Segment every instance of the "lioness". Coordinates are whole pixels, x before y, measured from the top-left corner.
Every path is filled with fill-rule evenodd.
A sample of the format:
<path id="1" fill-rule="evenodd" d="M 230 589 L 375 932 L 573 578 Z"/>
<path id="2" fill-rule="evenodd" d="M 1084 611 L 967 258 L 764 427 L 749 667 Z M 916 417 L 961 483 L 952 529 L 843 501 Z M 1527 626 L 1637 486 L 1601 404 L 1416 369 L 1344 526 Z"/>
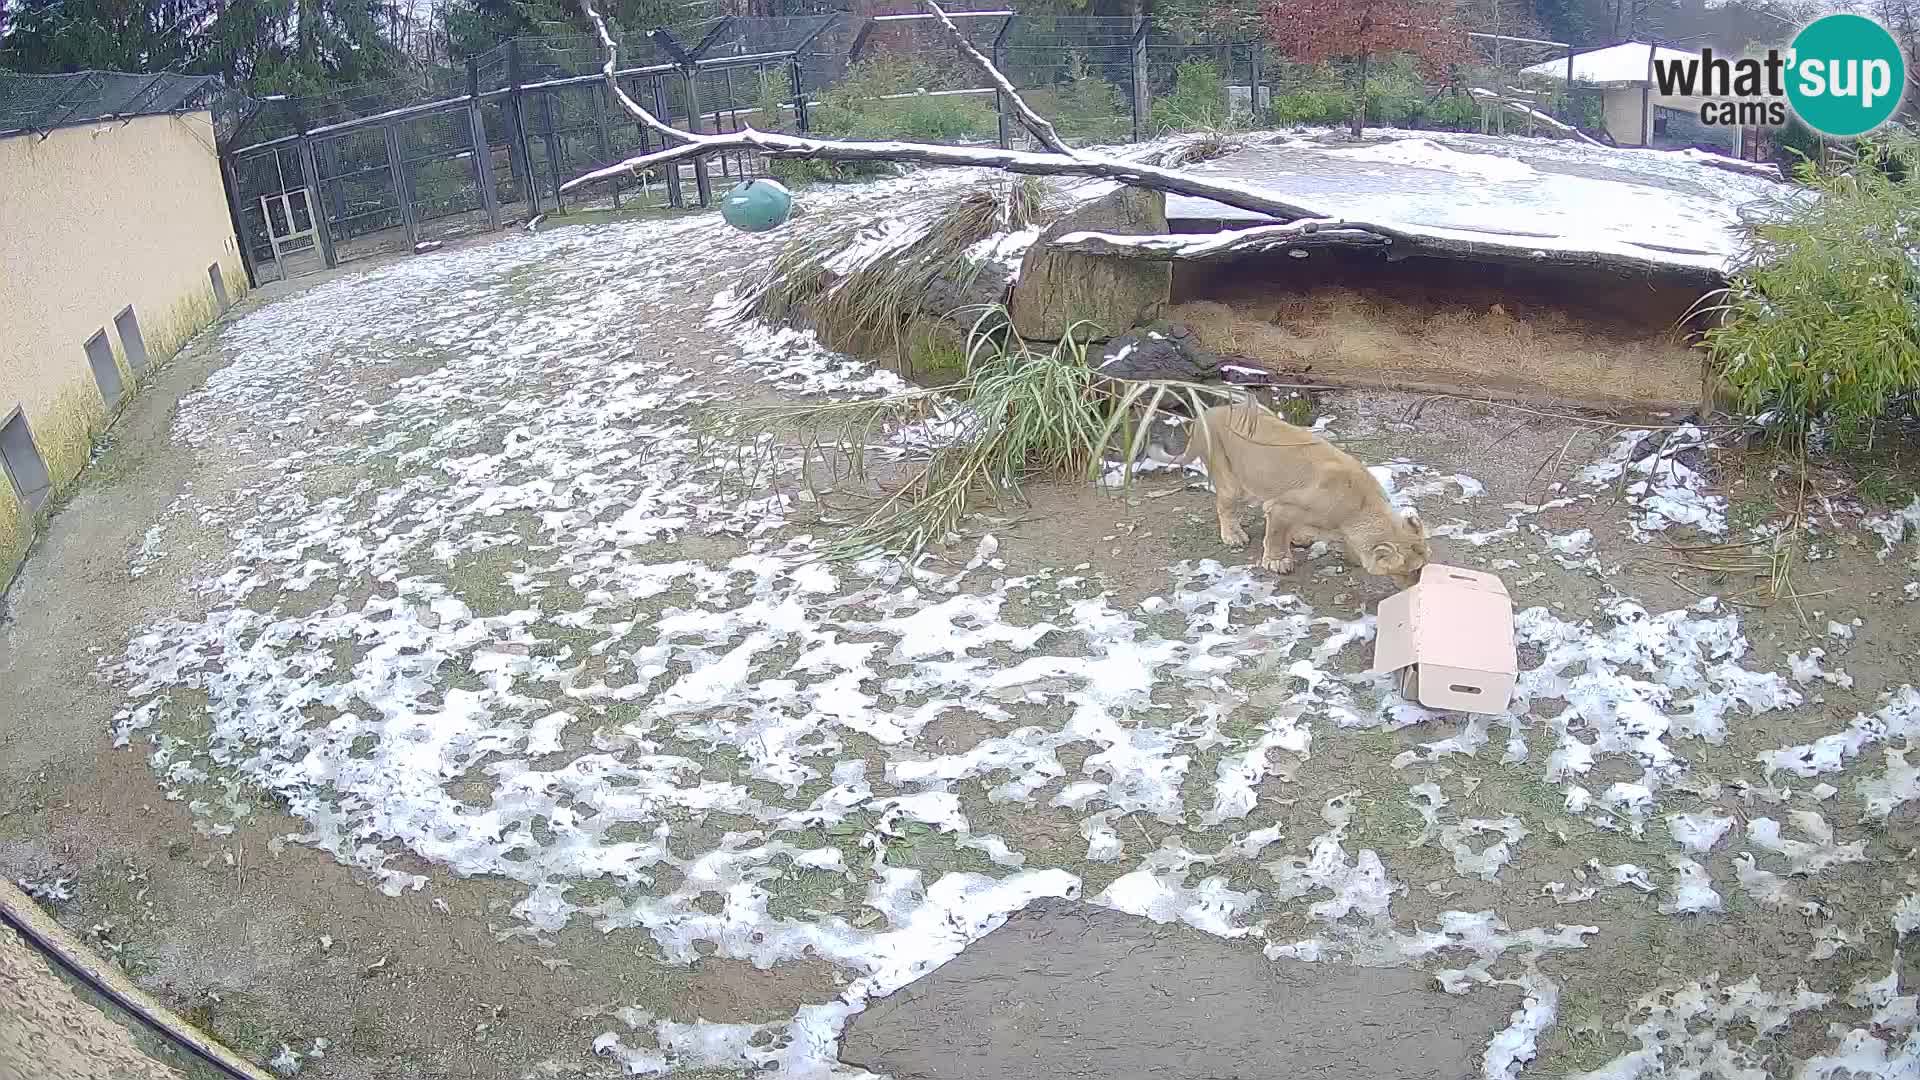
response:
<path id="1" fill-rule="evenodd" d="M 1411 586 L 1429 559 L 1429 547 L 1422 523 L 1411 510 L 1402 517 L 1378 482 L 1358 460 L 1317 435 L 1254 405 L 1220 405 L 1209 409 L 1191 425 L 1187 448 L 1173 463 L 1186 464 L 1203 455 L 1215 491 L 1222 542 L 1232 548 L 1244 547 L 1250 538 L 1236 518 L 1236 502 L 1241 499 L 1259 504 L 1265 513 L 1266 533 L 1260 566 L 1281 574 L 1291 573 L 1295 567 L 1291 544 L 1319 538 L 1342 540 L 1348 554 L 1367 573 L 1390 578 L 1403 587 Z"/>

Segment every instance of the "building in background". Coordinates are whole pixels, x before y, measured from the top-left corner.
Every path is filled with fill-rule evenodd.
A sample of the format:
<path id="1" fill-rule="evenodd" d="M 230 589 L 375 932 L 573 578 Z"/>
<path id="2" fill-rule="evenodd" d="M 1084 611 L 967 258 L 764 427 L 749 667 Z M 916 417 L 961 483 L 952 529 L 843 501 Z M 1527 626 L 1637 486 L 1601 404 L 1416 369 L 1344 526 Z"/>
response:
<path id="1" fill-rule="evenodd" d="M 1653 60 L 1698 60 L 1698 54 L 1644 42 L 1632 41 L 1573 55 L 1572 60 L 1556 59 L 1523 68 L 1519 74 L 1528 80 L 1571 84 L 1575 90 L 1597 90 L 1601 97 L 1603 128 L 1617 146 L 1669 149 L 1692 147 L 1715 150 L 1739 156 L 1741 131 L 1736 127 L 1712 127 L 1698 121 L 1700 107 L 1715 98 L 1661 94 L 1654 80 Z"/>
<path id="2" fill-rule="evenodd" d="M 153 365 L 169 357 L 248 288 L 225 194 L 208 103 L 215 83 L 203 77 L 88 72 L 53 76 L 0 75 L 0 473 L 0 587 L 9 581 L 28 547 L 39 512 L 81 472 L 96 436 L 109 425 Z"/>

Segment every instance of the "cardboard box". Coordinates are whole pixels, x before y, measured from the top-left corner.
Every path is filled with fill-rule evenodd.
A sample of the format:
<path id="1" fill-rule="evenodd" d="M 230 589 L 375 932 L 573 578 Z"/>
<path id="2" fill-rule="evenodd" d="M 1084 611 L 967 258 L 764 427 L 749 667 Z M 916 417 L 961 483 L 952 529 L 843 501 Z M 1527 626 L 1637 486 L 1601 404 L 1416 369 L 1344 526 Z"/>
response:
<path id="1" fill-rule="evenodd" d="M 1505 713 L 1518 675 L 1511 600 L 1499 576 L 1430 562 L 1415 585 L 1381 601 L 1378 605 L 1373 674 L 1397 672 L 1402 695 L 1430 708 L 1492 714 Z"/>

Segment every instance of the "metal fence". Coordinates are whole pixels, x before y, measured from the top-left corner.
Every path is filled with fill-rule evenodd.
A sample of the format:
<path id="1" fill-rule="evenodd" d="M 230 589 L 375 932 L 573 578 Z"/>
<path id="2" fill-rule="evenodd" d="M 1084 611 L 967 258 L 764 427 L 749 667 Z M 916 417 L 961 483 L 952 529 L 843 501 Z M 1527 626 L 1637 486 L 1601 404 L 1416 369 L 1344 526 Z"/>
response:
<path id="1" fill-rule="evenodd" d="M 516 39 L 449 69 L 302 98 L 223 98 L 216 106 L 216 124 L 235 225 L 255 280 L 424 245 L 566 209 L 707 206 L 716 185 L 767 173 L 770 163 L 747 152 L 715 155 L 563 195 L 561 185 L 580 174 L 664 145 L 613 102 L 600 71 L 605 58 L 596 38 L 583 35 Z M 754 128 L 858 138 L 903 138 L 1010 146 L 1032 145 L 1003 102 L 927 15 L 728 17 L 650 32 L 619 31 L 618 83 L 627 94 L 678 127 L 709 133 Z M 1290 119 L 1279 111 L 1341 92 L 1326 73 L 1279 62 L 1248 37 L 1209 39 L 1182 28 L 1126 18 L 1033 16 L 1002 11 L 953 12 L 963 32 L 1070 142 L 1081 145 L 1135 142 L 1166 130 Z M 1465 85 L 1428 86 L 1416 79 L 1401 96 L 1416 104 L 1377 119 L 1420 125 L 1424 119 L 1494 128 L 1519 115 L 1468 97 Z M 1473 80 L 1510 97 L 1517 67 L 1569 52 L 1560 43 L 1499 39 L 1477 59 Z M 1212 89 L 1198 95 L 1185 82 L 1201 64 Z M 1542 116 L 1568 104 L 1541 99 Z"/>
<path id="2" fill-rule="evenodd" d="M 51 75 L 25 75 L 0 72 L 0 138 L 30 133 L 42 136 L 61 127 L 107 120 L 127 120 L 141 116 L 175 114 L 209 107 L 219 82 L 212 76 L 189 76 L 166 72 L 143 74 L 86 71 Z"/>

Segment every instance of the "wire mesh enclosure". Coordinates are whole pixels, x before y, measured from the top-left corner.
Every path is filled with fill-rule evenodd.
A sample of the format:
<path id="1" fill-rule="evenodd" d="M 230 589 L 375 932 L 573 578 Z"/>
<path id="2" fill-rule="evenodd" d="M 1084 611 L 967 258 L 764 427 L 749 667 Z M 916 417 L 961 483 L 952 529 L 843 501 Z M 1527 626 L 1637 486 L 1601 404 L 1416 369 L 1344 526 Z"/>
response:
<path id="1" fill-rule="evenodd" d="M 166 115 L 210 107 L 219 82 L 211 76 L 189 76 L 172 73 L 138 74 L 85 71 L 70 74 L 28 75 L 0 72 L 0 137 L 29 133 L 44 134 L 60 127 L 103 120 L 123 120 L 146 115 Z"/>
<path id="2" fill-rule="evenodd" d="M 547 214 L 583 209 L 663 210 L 711 203 L 716 188 L 764 174 L 839 179 L 840 171 L 736 150 L 643 171 L 615 172 L 600 183 L 566 193 L 569 180 L 665 147 L 659 135 L 634 120 L 608 90 L 602 72 L 606 57 L 595 35 L 557 35 L 510 40 L 465 64 L 307 98 L 224 98 L 215 106 L 224 164 L 249 265 L 268 278 L 388 251 L 404 251 Z M 1375 65 L 1362 96 L 1341 71 L 1290 64 L 1268 52 L 1251 26 L 1214 33 L 1193 24 L 1117 17 L 1032 15 L 990 9 L 951 13 L 969 43 L 992 59 L 1022 96 L 1074 146 L 1116 145 L 1173 131 L 1341 122 L 1362 106 L 1372 123 L 1529 131 L 1544 117 L 1582 114 L 1581 98 L 1525 88 L 1518 69 L 1567 52 L 1559 43 L 1475 34 L 1476 57 L 1441 81 L 1410 66 Z M 724 17 L 644 31 L 613 26 L 619 90 L 668 123 L 706 134 L 758 129 L 853 139 L 896 139 L 1033 148 L 1035 143 L 979 69 L 961 60 L 945 30 L 928 15 Z"/>

